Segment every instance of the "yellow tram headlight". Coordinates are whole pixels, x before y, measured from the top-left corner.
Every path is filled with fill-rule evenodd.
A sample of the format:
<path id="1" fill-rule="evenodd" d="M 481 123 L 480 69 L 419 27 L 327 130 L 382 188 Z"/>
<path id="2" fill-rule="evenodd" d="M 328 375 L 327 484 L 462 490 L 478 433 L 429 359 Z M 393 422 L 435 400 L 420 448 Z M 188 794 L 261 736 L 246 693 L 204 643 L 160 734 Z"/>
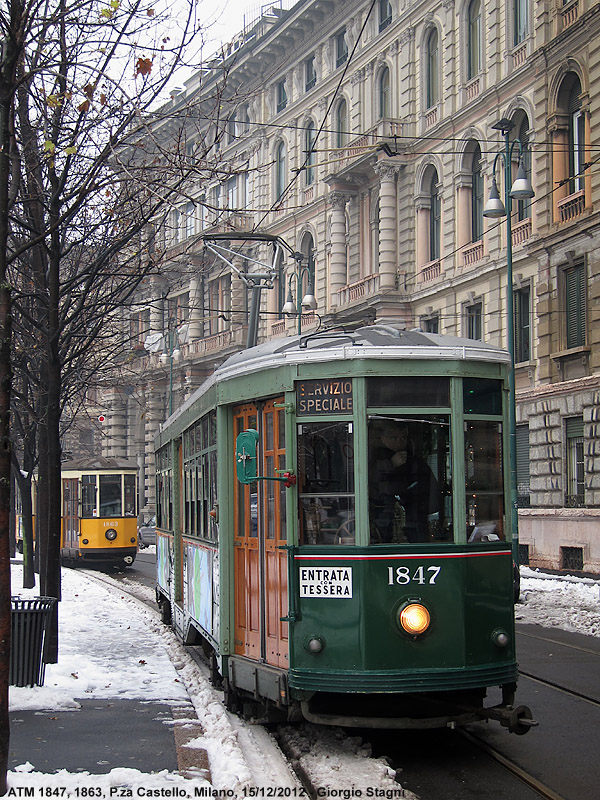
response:
<path id="1" fill-rule="evenodd" d="M 399 617 L 399 622 L 402 629 L 411 636 L 417 636 L 422 634 L 429 628 L 431 619 L 428 609 L 420 603 L 416 602 L 409 602 L 400 610 Z"/>
<path id="2" fill-rule="evenodd" d="M 117 532 L 114 528 L 110 528 L 105 531 L 105 538 L 109 541 L 114 541 L 117 537 Z"/>

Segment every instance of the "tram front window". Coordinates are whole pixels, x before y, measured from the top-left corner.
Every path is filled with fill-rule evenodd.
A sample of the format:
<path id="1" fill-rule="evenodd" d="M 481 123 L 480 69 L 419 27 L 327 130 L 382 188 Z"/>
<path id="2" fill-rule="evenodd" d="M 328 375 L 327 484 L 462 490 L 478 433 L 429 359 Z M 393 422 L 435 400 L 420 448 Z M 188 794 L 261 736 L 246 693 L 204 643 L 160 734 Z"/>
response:
<path id="1" fill-rule="evenodd" d="M 452 541 L 452 527 L 450 435 L 449 418 L 437 416 L 415 418 L 374 416 L 369 419 L 368 430 L 369 468 L 368 466 L 370 543 L 378 544 Z"/>
<path id="2" fill-rule="evenodd" d="M 100 517 L 118 517 L 122 516 L 121 479 L 121 475 L 100 475 Z"/>
<path id="3" fill-rule="evenodd" d="M 501 426 L 499 422 L 476 420 L 467 422 L 465 434 L 465 465 L 467 532 L 468 541 L 472 543 L 505 540 L 504 521 L 504 490 L 503 483 Z"/>
<path id="4" fill-rule="evenodd" d="M 354 544 L 354 517 L 355 513 L 354 494 L 354 461 L 353 424 L 348 422 L 326 422 L 322 423 L 304 423 L 298 426 L 298 473 L 300 525 L 300 544 Z"/>

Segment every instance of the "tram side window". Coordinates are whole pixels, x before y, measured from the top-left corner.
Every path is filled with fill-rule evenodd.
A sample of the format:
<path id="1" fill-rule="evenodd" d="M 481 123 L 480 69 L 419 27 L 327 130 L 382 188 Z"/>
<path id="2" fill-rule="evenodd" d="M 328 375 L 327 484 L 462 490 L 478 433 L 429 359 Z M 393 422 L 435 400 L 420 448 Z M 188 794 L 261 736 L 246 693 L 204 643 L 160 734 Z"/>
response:
<path id="1" fill-rule="evenodd" d="M 452 541 L 451 462 L 449 416 L 416 417 L 370 417 L 368 425 L 368 442 L 369 462 L 368 471 L 370 544 Z"/>
<path id="2" fill-rule="evenodd" d="M 354 544 L 355 529 L 354 460 L 353 424 L 345 422 L 304 423 L 298 426 L 298 472 L 300 527 L 300 544 Z"/>
<path id="3" fill-rule="evenodd" d="M 118 517 L 122 516 L 121 481 L 121 475 L 100 475 L 100 517 Z"/>
<path id="4" fill-rule="evenodd" d="M 465 423 L 465 471 L 466 493 L 467 533 L 469 543 L 505 540 L 504 519 L 504 494 L 502 460 L 502 427 L 500 422 L 472 420 Z"/>
<path id="5" fill-rule="evenodd" d="M 164 530 L 171 530 L 172 509 L 171 494 L 170 445 L 167 445 L 156 452 L 156 495 L 157 517 L 157 527 Z"/>
<path id="6" fill-rule="evenodd" d="M 91 518 L 96 516 L 96 475 L 82 475 L 81 480 L 81 489 L 82 509 L 81 514 L 82 518 Z"/>

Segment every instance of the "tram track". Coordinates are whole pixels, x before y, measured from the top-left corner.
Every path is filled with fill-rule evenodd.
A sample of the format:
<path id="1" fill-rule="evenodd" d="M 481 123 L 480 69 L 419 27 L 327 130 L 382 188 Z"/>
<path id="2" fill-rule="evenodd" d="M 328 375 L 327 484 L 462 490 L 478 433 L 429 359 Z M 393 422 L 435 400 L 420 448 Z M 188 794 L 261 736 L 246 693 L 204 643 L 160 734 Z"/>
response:
<path id="1" fill-rule="evenodd" d="M 472 745 L 502 766 L 506 770 L 515 777 L 537 792 L 540 796 L 546 800 L 566 800 L 563 796 L 559 794 L 545 784 L 528 771 L 506 756 L 497 749 L 485 742 L 468 730 L 462 729 L 458 732 Z"/>

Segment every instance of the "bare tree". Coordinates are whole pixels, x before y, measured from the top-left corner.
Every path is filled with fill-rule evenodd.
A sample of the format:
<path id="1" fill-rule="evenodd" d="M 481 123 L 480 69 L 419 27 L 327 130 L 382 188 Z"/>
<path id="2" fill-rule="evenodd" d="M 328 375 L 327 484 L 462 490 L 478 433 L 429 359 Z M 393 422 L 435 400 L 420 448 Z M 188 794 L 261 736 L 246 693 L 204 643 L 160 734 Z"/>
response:
<path id="1" fill-rule="evenodd" d="M 0 10 L 0 34 L 4 39 L 0 75 L 0 791 L 5 794 L 8 750 L 8 678 L 10 626 L 9 485 L 11 451 L 8 425 L 11 377 L 11 304 L 9 278 L 14 288 L 15 364 L 19 371 L 15 401 L 20 407 L 21 442 L 29 438 L 32 427 L 37 432 L 36 455 L 29 449 L 27 469 L 37 462 L 39 493 L 36 534 L 40 553 L 40 593 L 60 599 L 60 428 L 62 408 L 95 364 L 89 352 L 102 353 L 113 313 L 132 296 L 142 279 L 157 266 L 143 239 L 147 224 L 188 185 L 191 166 L 173 129 L 186 127 L 188 111 L 155 111 L 195 29 L 194 0 L 189 0 L 188 13 L 174 22 L 147 2 L 124 0 L 43 3 L 32 0 L 7 0 Z M 166 124 L 165 113 L 174 116 L 168 139 L 154 132 Z M 57 659 L 57 619 L 55 615 L 50 660 Z M 198 143 L 199 164 L 205 142 Z"/>

